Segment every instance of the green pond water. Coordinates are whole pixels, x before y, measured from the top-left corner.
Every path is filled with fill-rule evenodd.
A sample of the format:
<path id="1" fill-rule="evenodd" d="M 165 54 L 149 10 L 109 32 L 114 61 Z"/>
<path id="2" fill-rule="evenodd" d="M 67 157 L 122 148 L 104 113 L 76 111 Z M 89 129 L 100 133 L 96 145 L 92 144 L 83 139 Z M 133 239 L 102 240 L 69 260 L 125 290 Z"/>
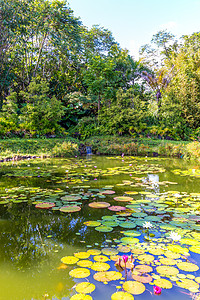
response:
<path id="1" fill-rule="evenodd" d="M 158 299 L 200 299 L 200 172 L 200 166 L 180 160 L 153 158 L 121 157 L 100 157 L 90 156 L 82 158 L 61 159 L 31 160 L 1 164 L 0 175 L 0 299 L 5 300 L 42 299 L 105 300 Z M 154 285 L 163 288 L 160 295 L 154 294 Z"/>

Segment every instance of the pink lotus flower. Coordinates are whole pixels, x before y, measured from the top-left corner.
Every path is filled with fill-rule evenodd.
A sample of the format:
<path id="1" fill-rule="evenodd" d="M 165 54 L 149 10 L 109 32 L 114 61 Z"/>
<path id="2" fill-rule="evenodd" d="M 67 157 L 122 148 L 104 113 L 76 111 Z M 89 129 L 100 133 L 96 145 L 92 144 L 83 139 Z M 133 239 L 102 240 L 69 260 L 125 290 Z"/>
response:
<path id="1" fill-rule="evenodd" d="M 126 264 L 128 260 L 128 256 L 124 255 L 123 254 L 122 258 L 125 264 Z"/>
<path id="2" fill-rule="evenodd" d="M 161 288 L 157 286 L 153 286 L 154 294 L 156 295 L 160 295 L 162 290 Z"/>

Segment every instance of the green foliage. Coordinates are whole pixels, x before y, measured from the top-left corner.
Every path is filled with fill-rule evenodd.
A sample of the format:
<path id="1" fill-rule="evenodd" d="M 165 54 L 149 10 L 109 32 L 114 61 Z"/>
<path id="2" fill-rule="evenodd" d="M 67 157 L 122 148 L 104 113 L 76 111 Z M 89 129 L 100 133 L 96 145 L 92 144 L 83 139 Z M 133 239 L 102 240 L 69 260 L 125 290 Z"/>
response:
<path id="1" fill-rule="evenodd" d="M 36 81 L 32 81 L 28 88 L 28 92 L 23 92 L 22 94 L 25 101 L 25 105 L 21 111 L 21 117 L 20 115 L 21 122 L 20 126 L 34 135 L 49 134 L 55 134 L 61 129 L 58 123 L 61 119 L 62 115 L 64 115 L 64 108 L 59 100 L 58 101 L 54 95 L 51 99 L 48 95 L 49 91 L 49 86 L 46 81 L 42 81 L 38 83 Z"/>
<path id="2" fill-rule="evenodd" d="M 131 134 L 138 133 L 137 128 L 139 131 L 143 131 L 146 126 L 145 122 L 147 115 L 147 102 L 142 99 L 138 94 L 137 96 L 133 89 L 130 89 L 125 92 L 121 89 L 117 92 L 117 101 L 110 106 L 111 107 L 107 106 L 103 108 L 99 116 L 100 127 L 100 131 L 104 134 L 117 134 L 121 135 L 126 134 Z"/>
<path id="3" fill-rule="evenodd" d="M 77 144 L 70 141 L 65 141 L 61 144 L 55 145 L 51 152 L 52 156 L 61 157 L 68 157 L 72 156 L 77 155 L 79 154 L 78 150 L 78 146 Z"/>
<path id="4" fill-rule="evenodd" d="M 35 138 L 27 139 L 28 138 L 22 139 L 17 138 L 11 139 L 0 140 L 0 148 L 1 158 L 9 157 L 22 156 L 20 157 L 27 156 L 60 156 L 62 153 L 68 155 L 76 155 L 79 143 L 77 140 L 67 137 L 69 138 L 63 138 L 57 139 L 53 138 L 49 139 L 45 138 L 41 139 L 40 138 L 34 139 Z M 61 149 L 61 152 L 58 150 Z"/>
<path id="5" fill-rule="evenodd" d="M 191 143 L 190 143 L 185 146 L 184 153 L 184 158 L 192 159 L 200 161 L 200 142 L 196 141 L 195 141 Z"/>
<path id="6" fill-rule="evenodd" d="M 93 135 L 95 135 L 99 133 L 99 128 L 97 124 L 96 118 L 94 117 L 83 117 L 79 122 L 70 132 L 71 134 L 75 134 L 78 133 L 83 140 Z"/>
<path id="7" fill-rule="evenodd" d="M 0 113 L 0 134 L 3 138 L 3 136 L 7 136 L 8 137 L 13 135 L 16 134 L 19 129 L 19 120 L 18 111 L 19 111 L 17 103 L 17 97 L 16 92 L 11 92 L 9 96 L 8 96 L 3 104 L 2 109 L 2 110 Z"/>

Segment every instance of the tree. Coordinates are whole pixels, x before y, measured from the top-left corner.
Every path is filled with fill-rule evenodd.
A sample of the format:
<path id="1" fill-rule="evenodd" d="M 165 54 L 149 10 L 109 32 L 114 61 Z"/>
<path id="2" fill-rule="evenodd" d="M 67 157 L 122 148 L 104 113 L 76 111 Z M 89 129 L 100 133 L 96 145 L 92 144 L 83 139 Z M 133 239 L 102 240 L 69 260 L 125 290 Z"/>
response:
<path id="1" fill-rule="evenodd" d="M 36 135 L 45 134 L 54 134 L 61 129 L 58 124 L 64 114 L 64 108 L 62 105 L 61 101 L 57 100 L 55 96 L 49 98 L 49 84 L 45 81 L 35 82 L 37 81 L 32 81 L 28 87 L 28 92 L 23 92 L 21 93 L 25 101 L 25 105 L 21 111 L 22 113 L 20 117 L 22 123 L 21 126 L 27 130 L 32 134 L 38 134 Z"/>

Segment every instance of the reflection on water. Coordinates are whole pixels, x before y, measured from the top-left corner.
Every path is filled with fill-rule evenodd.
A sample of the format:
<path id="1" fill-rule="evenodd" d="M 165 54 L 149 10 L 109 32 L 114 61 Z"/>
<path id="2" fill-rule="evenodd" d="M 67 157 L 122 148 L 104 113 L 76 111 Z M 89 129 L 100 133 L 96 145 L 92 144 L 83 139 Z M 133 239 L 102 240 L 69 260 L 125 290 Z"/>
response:
<path id="1" fill-rule="evenodd" d="M 189 193 L 199 193 L 199 178 L 174 174 L 173 169 L 185 170 L 194 168 L 182 160 L 131 158 L 133 157 L 114 158 L 89 156 L 85 158 L 42 160 L 17 162 L 13 165 L 6 164 L 1 167 L 1 179 L 0 190 L 1 194 L 0 217 L 0 291 L 0 299 L 4 300 L 25 299 L 69 299 L 74 292 L 73 287 L 76 281 L 68 273 L 74 266 L 67 266 L 62 268 L 60 259 L 64 256 L 71 255 L 75 252 L 86 251 L 91 248 L 101 249 L 105 247 L 117 248 L 119 239 L 123 237 L 123 230 L 128 229 L 114 225 L 112 232 L 99 232 L 94 229 L 83 224 L 87 221 L 100 221 L 103 225 L 103 217 L 116 215 L 115 222 L 131 222 L 135 224 L 134 230 L 141 232 L 140 243 L 149 243 L 145 238 L 146 234 L 141 226 L 145 220 L 155 223 L 155 228 L 159 223 L 161 229 L 154 233 L 156 238 L 163 236 L 167 230 L 163 225 L 176 227 L 179 223 L 173 218 L 177 217 L 179 222 L 188 215 L 187 220 L 190 232 L 199 232 L 198 224 L 199 220 L 195 219 L 199 216 L 198 203 L 195 197 L 190 199 Z M 96 290 L 92 294 L 93 299 L 110 299 L 111 295 L 116 292 L 117 282 L 105 285 L 92 279 L 96 286 Z M 133 211 L 131 216 L 120 216 L 107 208 L 97 209 L 87 206 L 92 202 L 108 202 L 112 206 L 117 205 L 126 206 Z M 159 299 L 191 299 L 194 294 L 187 290 L 177 287 L 175 283 L 172 290 L 164 290 Z M 70 214 L 60 213 L 59 208 L 68 205 L 81 205 L 81 211 Z M 36 209 L 35 204 L 39 202 L 50 202 L 55 203 L 54 209 Z M 147 284 L 147 291 L 136 299 L 147 299 L 157 296 L 152 295 L 152 286 Z M 117 196 L 131 196 L 134 200 L 130 202 L 116 202 L 113 198 Z M 65 195 L 79 195 L 81 200 L 68 202 L 64 200 Z M 192 260 L 200 264 L 199 254 L 191 253 Z M 101 191 L 115 190 L 115 195 L 104 195 Z M 188 235 L 187 226 L 177 227 Z M 131 195 L 125 193 L 130 191 L 139 192 Z M 190 206 L 188 211 L 186 203 Z M 198 272 L 194 276 L 200 276 Z"/>

